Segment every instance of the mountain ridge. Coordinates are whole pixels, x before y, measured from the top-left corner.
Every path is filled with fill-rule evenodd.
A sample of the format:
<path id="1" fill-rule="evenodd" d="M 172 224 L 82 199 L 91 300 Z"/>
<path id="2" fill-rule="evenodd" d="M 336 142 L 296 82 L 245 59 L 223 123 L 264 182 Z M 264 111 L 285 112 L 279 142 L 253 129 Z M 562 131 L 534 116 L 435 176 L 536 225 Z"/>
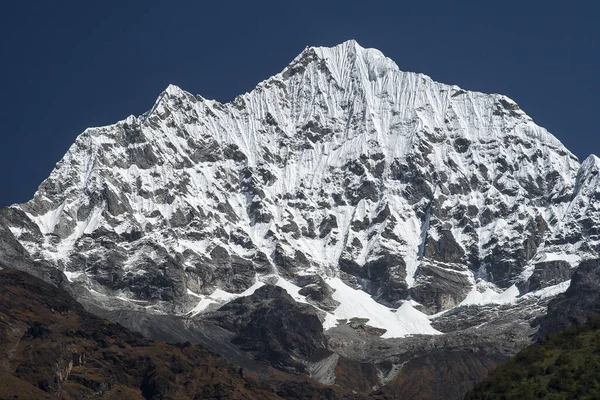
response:
<path id="1" fill-rule="evenodd" d="M 0 218 L 22 255 L 60 275 L 86 307 L 120 318 L 170 318 L 197 321 L 268 284 L 281 287 L 297 302 L 316 313 L 328 339 L 328 350 L 376 367 L 381 380 L 367 385 L 382 386 L 413 356 L 420 356 L 407 343 L 436 359 L 431 350 L 444 341 L 460 354 L 455 365 L 464 366 L 464 348 L 489 349 L 479 360 L 486 368 L 523 346 L 536 331 L 535 320 L 545 314 L 549 300 L 566 290 L 576 267 L 599 255 L 598 159 L 592 155 L 582 164 L 549 131 L 539 126 L 508 97 L 468 91 L 434 81 L 425 75 L 402 71 L 378 50 L 364 49 L 351 40 L 332 48 L 308 47 L 283 70 L 227 104 L 208 100 L 169 84 L 149 111 L 112 125 L 84 130 L 29 202 L 2 210 Z M 373 346 L 381 341 L 396 351 L 385 355 Z M 339 360 L 327 358 L 328 383 Z M 319 369 L 307 358 L 306 371 Z M 503 336 L 510 344 L 497 342 Z"/>
<path id="2" fill-rule="evenodd" d="M 261 224 L 271 222 L 274 213 L 282 213 L 280 208 L 275 211 L 270 203 L 278 201 L 274 194 L 267 194 L 266 203 L 263 201 L 265 190 L 268 190 L 269 183 L 276 185 L 271 191 L 282 191 L 293 196 L 298 183 L 314 194 L 314 190 L 325 187 L 326 183 L 320 183 L 324 179 L 326 181 L 333 178 L 325 168 L 348 167 L 352 174 L 359 173 L 358 179 L 345 173 L 344 182 L 341 182 L 343 186 L 354 185 L 355 187 L 346 190 L 346 193 L 340 195 L 347 198 L 335 202 L 350 202 L 354 209 L 349 209 L 348 211 L 341 211 L 346 213 L 352 211 L 350 218 L 356 218 L 356 213 L 362 205 L 359 205 L 363 198 L 374 204 L 361 212 L 373 215 L 372 219 L 381 212 L 388 213 L 387 208 L 391 200 L 386 199 L 386 188 L 390 183 L 384 183 L 381 194 L 377 196 L 373 194 L 375 188 L 373 185 L 377 179 L 373 180 L 377 176 L 394 174 L 393 168 L 407 168 L 401 165 L 397 166 L 389 164 L 396 160 L 407 160 L 409 171 L 406 171 L 406 175 L 422 175 L 423 173 L 428 174 L 419 164 L 425 162 L 418 153 L 438 153 L 431 147 L 444 136 L 443 132 L 436 137 L 435 129 L 430 133 L 426 124 L 434 124 L 441 121 L 429 121 L 418 116 L 420 112 L 414 104 L 416 98 L 411 98 L 411 90 L 417 90 L 413 96 L 422 96 L 420 93 L 430 93 L 422 92 L 418 88 L 421 84 L 439 86 L 443 92 L 452 90 L 452 95 L 446 94 L 447 99 L 460 98 L 465 96 L 484 96 L 487 112 L 494 112 L 490 117 L 499 116 L 502 120 L 506 120 L 504 112 L 508 114 L 508 119 L 512 118 L 521 122 L 514 126 L 517 134 L 539 140 L 551 147 L 559 146 L 558 154 L 566 154 L 562 156 L 565 163 L 576 163 L 574 156 L 561 146 L 556 138 L 530 122 L 532 120 L 520 111 L 515 102 L 501 95 L 490 96 L 475 92 L 462 92 L 461 88 L 439 84 L 422 74 L 401 72 L 395 63 L 378 51 L 373 49 L 362 49 L 355 41 L 347 41 L 333 48 L 309 47 L 306 49 L 280 73 L 260 83 L 253 91 L 239 96 L 232 103 L 221 104 L 215 101 L 200 99 L 171 84 L 159 97 L 150 112 L 146 113 L 140 118 L 131 116 L 116 124 L 101 128 L 90 128 L 82 134 L 81 140 L 78 139 L 73 147 L 67 153 L 65 159 L 58 164 L 57 170 L 53 174 L 57 173 L 62 176 L 55 177 L 58 182 L 70 179 L 66 174 L 73 173 L 72 166 L 82 162 L 87 165 L 79 167 L 80 173 L 79 182 L 72 190 L 96 190 L 106 192 L 105 209 L 113 206 L 113 213 L 136 212 L 131 207 L 132 201 L 143 202 L 144 199 L 136 196 L 137 198 L 130 199 L 115 195 L 121 188 L 118 186 L 124 178 L 110 177 L 98 177 L 104 188 L 94 187 L 93 182 L 98 163 L 104 164 L 112 162 L 100 158 L 106 155 L 100 148 L 103 147 L 113 148 L 114 139 L 101 139 L 104 136 L 103 132 L 108 132 L 112 130 L 124 130 L 123 138 L 117 141 L 126 145 L 126 154 L 124 154 L 132 164 L 115 159 L 117 167 L 125 168 L 127 165 L 135 165 L 138 170 L 152 169 L 156 167 L 151 164 L 165 162 L 154 154 L 157 150 L 152 145 L 148 146 L 145 142 L 144 126 L 148 127 L 160 120 L 161 116 L 168 118 L 172 116 L 170 124 L 187 126 L 185 120 L 195 118 L 194 105 L 197 105 L 199 110 L 203 110 L 206 115 L 213 118 L 213 125 L 206 127 L 212 139 L 201 139 L 200 142 L 209 144 L 209 146 L 220 146 L 211 140 L 216 140 L 216 143 L 226 144 L 234 148 L 231 151 L 234 159 L 236 156 L 241 157 L 243 164 L 247 164 L 248 168 L 258 168 L 258 172 L 266 175 L 255 177 L 251 176 L 248 182 L 240 181 L 238 179 L 227 177 L 231 181 L 232 178 L 240 187 L 246 199 L 226 199 L 222 207 L 231 209 L 231 202 L 236 201 L 248 211 L 249 225 L 241 235 L 244 236 L 238 240 L 250 240 L 257 248 L 258 251 L 263 253 L 270 259 L 270 265 L 276 264 L 271 257 L 273 252 L 284 252 L 283 256 L 285 259 L 290 252 L 303 251 L 305 254 L 310 254 L 310 251 L 307 253 L 306 245 L 294 244 L 290 247 L 279 249 L 272 242 L 284 243 L 290 241 L 283 237 L 276 237 L 275 240 L 265 240 L 262 236 L 268 234 L 269 228 L 260 227 Z M 343 103 L 349 101 L 348 95 L 358 95 L 365 102 L 364 110 L 360 119 L 354 113 L 352 104 L 346 116 L 348 118 L 341 131 L 336 133 L 340 138 L 338 149 L 332 148 L 328 151 L 329 145 L 326 143 L 320 144 L 319 135 L 332 136 L 332 128 L 323 127 L 322 123 L 316 122 L 319 114 L 314 115 L 314 121 L 311 119 L 304 125 L 305 132 L 307 132 L 310 140 L 300 138 L 303 143 L 293 139 L 292 132 L 296 135 L 294 126 L 303 125 L 303 123 L 281 121 L 285 115 L 300 115 L 304 112 L 295 110 L 293 99 L 306 97 L 306 91 L 319 98 L 323 79 L 333 79 L 334 82 L 324 88 L 329 88 L 329 90 L 338 90 L 340 86 L 343 94 L 340 100 Z M 431 231 L 431 235 L 428 232 L 418 232 L 423 230 L 423 225 L 422 221 L 414 223 L 423 225 L 420 227 L 407 227 L 411 233 L 400 236 L 400 241 L 415 240 L 410 238 L 419 235 L 421 243 L 417 246 L 409 244 L 406 251 L 413 252 L 413 256 L 406 255 L 400 256 L 404 260 L 396 262 L 409 264 L 404 267 L 406 272 L 400 270 L 397 273 L 406 276 L 400 280 L 406 280 L 406 290 L 398 287 L 398 278 L 395 278 L 394 292 L 405 291 L 414 285 L 414 278 L 418 268 L 419 258 L 424 258 L 426 237 L 430 239 L 430 244 L 438 232 Z M 377 108 L 377 104 L 382 104 L 383 99 L 387 98 L 387 90 L 392 90 L 398 86 L 406 92 L 407 96 L 402 97 L 400 92 L 390 101 L 400 102 L 401 104 L 398 108 L 401 113 L 413 112 L 417 116 L 417 127 L 409 127 L 407 134 L 394 134 L 388 138 L 385 125 L 389 125 L 388 117 L 392 115 L 385 108 Z M 73 221 L 60 207 L 64 205 L 49 206 L 55 210 L 54 214 L 45 213 L 44 218 L 36 218 L 36 223 L 44 235 L 58 233 L 59 236 L 72 233 L 73 228 L 71 226 L 78 223 Z M 335 252 L 331 259 L 325 254 L 330 247 L 326 243 L 320 254 L 315 254 L 308 262 L 325 263 L 322 267 L 317 267 L 317 270 L 324 267 L 326 271 L 345 257 L 358 257 L 358 265 L 367 263 L 369 258 L 376 259 L 378 250 L 375 249 L 375 254 L 370 255 L 363 250 L 355 256 L 351 253 L 344 256 L 344 252 L 350 250 L 347 242 L 346 247 L 333 246 L 331 248 Z M 212 160 L 212 155 L 208 153 L 204 154 L 202 150 L 195 149 L 193 154 L 174 138 L 165 137 L 164 134 L 157 136 L 156 139 L 162 141 L 165 144 L 157 148 L 165 153 L 162 158 L 169 157 L 167 154 L 171 153 L 178 158 L 181 154 L 197 157 L 200 163 L 207 162 L 209 163 L 217 160 Z M 463 148 L 467 147 L 464 151 L 469 152 L 468 147 L 473 138 L 481 137 L 484 148 L 487 135 L 497 131 L 492 124 L 488 134 L 481 132 L 468 133 L 469 129 L 465 122 L 461 122 L 460 117 L 456 128 L 450 126 L 441 129 L 447 129 L 450 136 L 453 129 L 466 129 L 466 137 L 471 139 L 460 139 L 465 133 L 460 134 L 453 145 L 453 149 L 443 150 L 444 152 L 433 158 L 449 156 L 447 151 L 454 151 L 457 154 L 463 151 Z M 258 147 L 261 142 L 257 134 L 262 131 L 274 131 L 275 138 L 280 138 L 280 146 L 301 145 L 299 155 L 292 155 L 291 159 L 282 159 L 283 154 L 277 154 L 271 146 L 269 149 Z M 420 189 L 422 193 L 418 192 L 413 196 L 410 193 L 404 195 L 410 203 L 415 201 L 422 201 L 428 197 L 431 198 L 433 190 L 433 197 L 440 197 L 435 194 L 437 190 L 448 191 L 447 184 L 444 184 L 444 176 L 429 178 L 425 175 L 425 180 L 430 180 L 431 183 L 425 182 Z M 235 126 L 223 125 L 222 118 L 229 118 L 228 115 L 235 115 L 235 107 L 250 107 L 258 112 L 258 115 L 252 114 L 254 117 L 258 117 L 262 122 L 258 124 L 254 122 L 247 122 L 248 125 L 236 128 Z M 36 197 L 41 198 L 33 208 L 31 201 L 22 208 L 34 216 L 42 213 L 40 211 L 46 211 L 48 196 L 39 196 L 37 193 Z M 508 180 L 506 174 L 502 174 L 502 169 L 506 168 L 501 163 L 498 167 L 501 168 L 501 180 L 494 189 L 505 190 L 509 193 L 519 190 L 519 184 L 508 182 L 510 185 L 504 185 L 502 180 Z M 371 156 L 378 158 L 383 156 L 383 164 L 378 160 L 368 161 L 367 169 L 376 168 L 365 173 L 365 165 L 353 165 L 358 155 L 371 153 Z M 289 94 L 293 98 L 291 106 L 286 100 L 272 100 L 272 92 L 286 94 L 297 85 L 302 85 L 295 90 L 301 90 L 296 95 Z M 140 231 L 136 226 L 145 223 L 146 217 L 137 217 L 122 225 L 120 230 Z M 293 169 L 298 168 L 315 168 L 314 173 L 309 182 L 298 176 Z M 211 171 L 203 172 L 200 180 L 194 182 L 196 185 L 215 185 L 215 177 L 211 176 Z M 320 107 L 325 107 L 325 111 L 337 106 L 331 103 L 328 98 L 333 98 L 335 103 L 336 96 L 330 95 L 323 100 L 326 103 L 316 108 L 316 111 L 308 111 L 307 116 L 319 111 Z M 153 186 L 164 186 L 169 184 L 165 179 L 172 171 L 162 169 L 163 171 L 154 173 L 167 174 L 159 179 L 150 183 Z M 77 147 L 85 147 L 85 144 L 77 145 L 77 142 L 88 140 L 90 148 L 88 151 L 90 156 L 81 161 L 81 151 Z M 321 223 L 327 225 L 327 218 L 335 218 L 335 220 L 330 220 L 330 224 L 338 224 L 340 218 L 349 218 L 340 214 L 331 214 L 329 216 L 321 217 Z M 287 74 L 289 78 L 299 74 L 303 74 L 298 84 L 293 80 L 283 86 L 278 86 L 277 82 L 286 77 Z M 189 109 L 191 105 L 190 115 L 184 114 L 181 117 L 175 117 L 176 114 L 171 115 L 179 104 Z M 396 305 L 399 304 L 398 296 L 406 296 L 401 294 L 383 294 L 383 297 L 389 298 L 382 301 Z M 102 216 L 93 216 L 81 233 L 77 235 L 93 232 L 95 230 L 94 224 L 97 222 L 93 219 Z M 173 163 L 166 161 L 168 168 L 186 168 L 185 164 L 189 164 L 190 158 L 184 156 L 177 165 L 168 165 Z M 449 170 L 444 161 L 436 161 L 429 168 Z M 448 231 L 442 231 L 444 240 L 455 242 L 456 229 L 448 236 Z M 424 107 L 432 107 L 426 105 L 440 101 L 428 94 L 425 94 Z M 234 220 L 239 218 L 242 211 L 234 210 L 233 215 L 228 210 L 225 217 Z M 426 212 L 429 206 L 425 203 L 416 207 L 417 218 L 422 219 L 417 214 Z M 360 143 L 370 136 L 377 140 L 379 144 Z M 57 191 L 59 202 L 61 198 L 68 198 L 64 196 L 71 196 L 68 191 Z M 467 243 L 456 243 L 458 251 L 464 253 Z M 349 230 L 346 234 L 333 238 L 338 241 L 353 235 Z M 375 287 L 370 291 L 390 290 L 381 287 L 381 285 L 374 284 Z M 223 190 L 227 192 L 232 182 L 223 182 Z M 363 130 L 369 130 L 369 135 L 363 139 L 359 132 Z M 574 174 L 577 167 L 577 163 L 565 168 L 570 168 L 571 174 Z M 159 214 L 173 214 L 173 210 L 158 210 Z M 453 178 L 459 184 L 464 184 L 464 179 L 459 176 Z M 54 258 L 61 257 L 59 249 L 52 251 Z M 391 147 L 385 142 L 391 139 L 397 144 Z M 302 236 L 309 237 L 314 234 L 310 231 L 303 233 Z M 186 135 L 179 131 L 171 129 L 172 134 Z M 264 157 L 275 159 L 275 165 L 273 163 L 266 161 Z M 241 129 L 249 129 L 251 136 L 243 133 Z M 435 118 L 438 120 L 444 116 L 434 112 Z M 357 268 L 351 265 L 346 267 L 348 270 L 353 271 Z M 323 72 L 323 61 L 326 64 L 328 72 Z M 60 167 L 61 163 L 69 166 L 66 170 Z M 354 148 L 353 142 L 361 140 L 356 144 L 360 147 Z M 311 152 L 310 147 L 322 147 Z M 261 185 L 251 180 L 263 180 Z M 442 256 L 440 261 L 448 261 L 447 257 Z M 130 205 L 124 209 L 120 209 L 120 205 Z M 467 104 L 470 104 L 476 99 L 468 99 Z M 350 124 L 353 122 L 359 125 L 353 128 Z M 391 236 L 398 235 L 398 231 L 389 234 Z M 87 203 L 92 204 L 95 201 L 87 199 Z M 555 213 L 560 211 L 550 209 L 550 213 Z M 279 168 L 280 174 L 272 175 Z M 69 240 L 76 241 L 79 239 L 77 236 Z M 458 170 L 466 171 L 466 165 Z M 453 103 L 451 101 L 448 106 L 450 111 Z M 411 158 L 413 155 L 417 155 L 414 162 Z M 325 229 L 336 229 L 333 225 L 331 228 L 322 227 Z M 293 187 L 290 187 L 290 182 L 296 183 Z M 378 252 L 387 254 L 385 249 Z M 349 164 L 344 164 L 344 160 L 349 160 Z M 402 182 L 402 172 L 398 170 Z M 471 179 L 479 180 L 478 175 Z M 94 136 L 101 140 L 95 142 Z M 284 153 L 289 155 L 288 147 Z M 181 201 L 190 203 L 186 198 Z M 294 220 L 300 220 L 296 214 Z M 265 165 L 260 172 L 260 165 Z M 42 210 L 35 210 L 40 205 Z M 572 179 L 564 177 L 567 182 Z M 361 240 L 355 244 L 362 245 Z M 273 113 L 267 110 L 272 107 Z M 181 181 L 182 178 L 172 177 Z M 482 251 L 475 248 L 472 251 Z M 226 246 L 227 252 L 232 253 Z M 85 202 L 85 198 L 78 202 Z M 168 204 L 169 198 L 160 200 L 166 200 Z M 69 251 L 68 247 L 62 251 Z M 81 211 L 84 207 L 78 206 Z M 542 216 L 543 219 L 547 219 L 547 216 Z M 304 227 L 311 228 L 310 224 Z M 244 289 L 250 286 L 247 283 Z M 43 193 L 45 187 L 41 186 Z M 300 218 L 309 220 L 304 216 Z M 51 255 L 45 251 L 46 256 Z M 490 108 L 493 103 L 495 108 Z M 189 181 L 189 177 L 183 177 Z M 224 115 L 220 118 L 219 113 Z M 235 124 L 244 123 L 240 121 Z M 105 212 L 97 209 L 95 211 Z M 364 279 L 358 275 L 357 278 Z M 403 129 L 399 126 L 396 129 Z M 565 172 L 558 172 L 563 175 Z M 243 171 L 236 173 L 243 174 Z M 423 177 L 416 177 L 422 180 Z M 264 208 L 271 208 L 265 211 Z M 267 218 L 269 221 L 262 221 Z M 259 226 L 256 232 L 255 227 Z M 304 107 L 304 103 L 299 104 Z M 190 138 L 187 139 L 189 145 Z M 247 157 L 247 161 L 242 158 Z M 126 179 L 131 182 L 131 178 Z M 405 191 L 414 189 L 404 189 Z M 211 193 L 204 194 L 203 197 Z M 383 168 L 383 171 L 377 170 Z M 223 111 L 221 108 L 226 107 Z M 271 183 L 270 180 L 276 181 Z M 85 213 L 86 210 L 80 212 Z M 342 229 L 347 230 L 348 227 Z M 376 297 L 381 298 L 382 295 Z"/>

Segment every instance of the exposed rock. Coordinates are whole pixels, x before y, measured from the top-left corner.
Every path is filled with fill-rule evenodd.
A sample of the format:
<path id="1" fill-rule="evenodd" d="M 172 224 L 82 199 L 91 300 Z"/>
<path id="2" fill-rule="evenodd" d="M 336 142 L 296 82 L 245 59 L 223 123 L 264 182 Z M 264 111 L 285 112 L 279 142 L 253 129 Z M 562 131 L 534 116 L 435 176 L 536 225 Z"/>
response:
<path id="1" fill-rule="evenodd" d="M 405 263 L 403 259 L 397 256 L 391 255 L 384 255 L 378 259 L 371 261 L 360 266 L 356 262 L 344 259 L 340 260 L 340 270 L 355 277 L 359 278 L 359 283 L 365 291 L 375 296 L 381 303 L 392 306 L 399 306 L 400 302 L 407 297 L 408 293 L 407 285 L 405 280 L 406 274 Z"/>
<path id="2" fill-rule="evenodd" d="M 577 325 L 585 323 L 590 318 L 600 314 L 600 259 L 594 259 L 581 262 L 573 274 L 569 288 L 549 303 L 547 315 L 541 319 L 539 330 L 535 336 L 539 339 L 543 339 L 557 332 L 565 329 L 572 325 Z"/>
<path id="3" fill-rule="evenodd" d="M 463 249 L 456 242 L 451 232 L 447 230 L 444 230 L 439 233 L 439 239 L 428 238 L 424 251 L 424 257 L 437 261 L 448 263 L 457 263 L 461 262 L 465 253 Z"/>
<path id="4" fill-rule="evenodd" d="M 554 261 L 546 261 L 535 264 L 535 268 L 529 280 L 528 278 L 526 292 L 538 290 L 561 283 L 570 279 L 574 270 L 569 262 L 561 260 Z"/>
<path id="5" fill-rule="evenodd" d="M 310 306 L 297 303 L 284 289 L 271 285 L 265 285 L 258 289 L 250 296 L 234 300 L 206 317 L 221 326 L 237 334 L 233 339 L 233 343 L 254 354 L 259 359 L 267 361 L 272 365 L 285 371 L 296 373 L 306 371 L 305 366 L 296 360 L 317 360 L 329 354 L 326 350 L 326 340 L 323 334 L 323 329 L 315 310 Z"/>
<path id="6" fill-rule="evenodd" d="M 461 271 L 453 271 L 448 268 L 443 268 L 439 267 L 434 264 L 425 263 L 421 263 L 416 274 L 416 283 L 414 287 L 410 289 L 410 295 L 418 302 L 427 307 L 426 311 L 432 314 L 455 307 L 465 298 L 471 289 L 471 285 L 469 281 L 468 275 Z"/>
<path id="7" fill-rule="evenodd" d="M 296 278 L 296 282 L 301 288 L 298 294 L 305 296 L 307 301 L 326 311 L 333 311 L 338 307 L 340 303 L 332 298 L 334 291 L 324 280 L 321 276 L 315 275 L 301 275 Z"/>
<path id="8" fill-rule="evenodd" d="M 352 318 L 347 324 L 353 329 L 365 334 L 378 336 L 382 336 L 386 331 L 385 329 L 377 328 L 371 326 L 367 324 L 369 320 L 365 318 Z"/>

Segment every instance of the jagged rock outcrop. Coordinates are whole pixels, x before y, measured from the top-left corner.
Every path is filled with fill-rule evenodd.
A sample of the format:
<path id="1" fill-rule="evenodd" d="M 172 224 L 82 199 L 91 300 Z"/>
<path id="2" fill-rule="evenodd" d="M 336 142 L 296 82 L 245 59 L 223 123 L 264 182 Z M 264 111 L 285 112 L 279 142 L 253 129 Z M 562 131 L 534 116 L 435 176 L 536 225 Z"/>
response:
<path id="1" fill-rule="evenodd" d="M 213 321 L 218 325 L 236 334 L 231 341 L 248 352 L 255 353 L 257 359 L 268 361 L 274 366 L 287 372 L 307 372 L 301 361 L 316 361 L 330 354 L 326 349 L 326 339 L 323 333 L 323 327 L 313 307 L 305 304 L 299 304 L 282 288 L 272 285 L 265 285 L 256 290 L 252 295 L 233 300 L 216 311 L 207 315 L 206 318 Z"/>
<path id="2" fill-rule="evenodd" d="M 573 325 L 581 325 L 591 318 L 600 315 L 600 259 L 594 259 L 582 262 L 573 274 L 569 288 L 563 293 L 559 295 L 549 303 L 547 313 L 541 320 L 539 330 L 536 335 L 538 340 L 546 338 Z"/>

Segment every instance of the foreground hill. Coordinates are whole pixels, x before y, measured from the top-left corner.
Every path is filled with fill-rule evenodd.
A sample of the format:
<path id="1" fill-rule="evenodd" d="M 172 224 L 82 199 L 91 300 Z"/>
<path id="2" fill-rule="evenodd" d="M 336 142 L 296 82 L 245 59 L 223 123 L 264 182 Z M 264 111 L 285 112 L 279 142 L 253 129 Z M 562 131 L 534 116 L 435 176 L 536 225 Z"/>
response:
<path id="1" fill-rule="evenodd" d="M 356 398 L 319 385 L 306 378 L 295 377 L 271 370 L 260 377 L 244 369 L 237 367 L 203 348 L 189 344 L 173 345 L 145 338 L 122 327 L 91 315 L 65 292 L 23 272 L 0 269 L 0 399 L 16 398 L 35 399 L 61 398 L 66 399 L 94 398 L 113 399 L 206 399 L 210 398 L 245 399 L 311 398 L 320 399 Z"/>
<path id="2" fill-rule="evenodd" d="M 600 399 L 600 317 L 596 317 L 579 326 L 573 326 L 542 343 L 524 349 L 508 362 L 497 369 L 492 375 L 477 386 L 475 390 L 467 395 L 465 399 Z"/>

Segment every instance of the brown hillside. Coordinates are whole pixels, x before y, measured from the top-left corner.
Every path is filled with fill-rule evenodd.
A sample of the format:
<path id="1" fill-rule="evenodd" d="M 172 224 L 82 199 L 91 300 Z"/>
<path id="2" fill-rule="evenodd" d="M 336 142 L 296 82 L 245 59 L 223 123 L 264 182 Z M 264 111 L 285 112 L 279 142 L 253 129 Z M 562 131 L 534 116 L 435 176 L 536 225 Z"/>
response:
<path id="1" fill-rule="evenodd" d="M 6 269 L 0 271 L 0 399 L 48 399 L 53 398 L 72 399 L 91 398 L 114 399 L 273 399 L 280 398 L 321 399 L 356 398 L 356 396 L 323 386 L 307 378 L 287 375 L 271 369 L 267 375 L 259 376 L 235 366 L 205 349 L 189 344 L 173 345 L 145 338 L 122 327 L 91 315 L 65 292 L 23 272 Z"/>

